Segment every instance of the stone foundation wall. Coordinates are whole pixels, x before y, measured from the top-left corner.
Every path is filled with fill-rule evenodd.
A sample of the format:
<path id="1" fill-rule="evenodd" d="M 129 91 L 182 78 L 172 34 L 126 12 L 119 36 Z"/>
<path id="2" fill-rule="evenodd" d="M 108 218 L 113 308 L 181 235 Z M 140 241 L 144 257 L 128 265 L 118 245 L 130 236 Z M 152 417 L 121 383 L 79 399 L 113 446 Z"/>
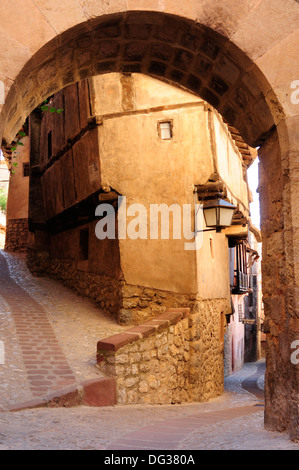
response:
<path id="1" fill-rule="evenodd" d="M 45 275 L 60 281 L 81 295 L 87 297 L 93 301 L 108 314 L 113 315 L 121 323 L 132 325 L 128 332 L 99 342 L 98 347 L 98 365 L 104 373 L 117 379 L 118 403 L 122 404 L 137 403 L 176 403 L 208 400 L 223 393 L 224 371 L 224 337 L 226 325 L 225 316 L 231 312 L 230 299 L 201 299 L 191 296 L 137 286 L 130 286 L 123 281 L 78 270 L 75 261 L 51 259 L 46 251 L 37 252 L 30 249 L 28 253 L 28 266 L 35 275 Z"/>
<path id="2" fill-rule="evenodd" d="M 297 190 L 298 158 L 296 153 L 286 152 L 282 160 L 279 145 L 280 137 L 277 133 L 273 133 L 271 137 L 259 150 L 260 162 L 260 179 L 259 183 L 261 207 L 261 226 L 263 243 L 262 264 L 263 299 L 265 318 L 263 325 L 263 330 L 266 335 L 266 342 L 265 407 L 265 428 L 272 431 L 288 431 L 291 438 L 299 440 L 299 369 L 297 364 L 291 362 L 292 342 L 299 339 L 299 318 L 298 301 L 299 297 L 297 276 L 299 272 L 297 251 L 299 236 L 297 228 L 297 216 L 299 207 Z"/>
<path id="3" fill-rule="evenodd" d="M 28 221 L 27 217 L 22 219 L 8 219 L 7 222 L 6 227 L 5 250 L 9 252 L 26 252 L 27 248 L 28 230 Z"/>
<path id="4" fill-rule="evenodd" d="M 120 323 L 129 325 L 133 324 L 137 325 L 154 317 L 164 312 L 170 308 L 190 308 L 192 311 L 196 300 L 196 295 L 179 293 L 141 286 L 129 285 L 124 281 L 120 281 L 120 293 L 119 297 L 120 301 L 118 319 Z"/>
<path id="5" fill-rule="evenodd" d="M 27 264 L 31 272 L 36 276 L 47 276 L 61 282 L 66 286 L 70 288 L 80 295 L 88 298 L 97 305 L 107 314 L 117 317 L 119 309 L 119 280 L 110 277 L 84 271 L 77 268 L 77 264 L 73 260 L 63 259 L 51 259 L 48 253 L 43 251 L 37 252 L 29 249 L 27 257 Z"/>
<path id="6" fill-rule="evenodd" d="M 224 377 L 227 377 L 231 375 L 233 371 L 232 368 L 232 329 L 231 325 L 228 325 L 226 331 L 224 343 Z"/>
<path id="7" fill-rule="evenodd" d="M 128 285 L 125 281 L 111 277 L 89 272 L 85 270 L 78 269 L 77 263 L 70 259 L 52 259 L 47 251 L 37 251 L 29 248 L 27 252 L 27 265 L 34 276 L 48 276 L 61 282 L 68 287 L 74 290 L 80 295 L 87 298 L 96 304 L 106 313 L 114 316 L 120 324 L 129 325 L 137 325 L 152 318 L 164 312 L 169 308 L 179 308 L 187 307 L 192 310 L 195 304 L 196 300 L 195 296 L 139 286 Z"/>
<path id="8" fill-rule="evenodd" d="M 223 345 L 221 333 L 219 326 L 215 321 L 219 315 L 219 307 L 223 308 L 225 301 L 218 299 L 213 306 L 211 301 L 197 302 L 197 308 L 192 314 L 189 309 L 171 309 L 166 312 L 143 324 L 130 329 L 125 333 L 116 335 L 100 341 L 97 346 L 97 358 L 98 366 L 104 374 L 116 378 L 117 388 L 117 403 L 122 404 L 144 403 L 161 404 L 183 403 L 195 401 L 206 401 L 221 394 L 223 390 Z M 211 314 L 217 310 L 218 315 Z"/>
<path id="9" fill-rule="evenodd" d="M 117 375 L 121 403 L 158 402 L 164 403 L 198 401 L 205 401 L 222 393 L 224 374 L 224 351 L 225 315 L 231 313 L 231 305 L 229 299 L 201 299 L 194 296 L 130 285 L 123 281 L 78 270 L 74 261 L 50 259 L 48 252 L 35 252 L 28 250 L 28 264 L 34 275 L 46 275 L 60 281 L 65 285 L 73 289 L 80 295 L 88 297 L 106 313 L 115 317 L 119 323 L 131 325 L 143 332 L 145 324 L 147 334 L 141 338 L 135 337 L 140 343 L 125 345 L 125 351 L 116 352 L 122 356 L 117 361 L 117 367 L 109 361 L 114 361 L 107 356 L 106 373 L 113 376 Z M 152 326 L 163 320 L 163 315 L 174 308 L 188 310 L 189 316 L 177 321 L 176 327 L 169 325 L 167 319 L 162 332 L 161 327 L 152 330 Z M 111 372 L 114 366 L 115 373 Z M 147 390 L 146 393 L 139 390 Z"/>

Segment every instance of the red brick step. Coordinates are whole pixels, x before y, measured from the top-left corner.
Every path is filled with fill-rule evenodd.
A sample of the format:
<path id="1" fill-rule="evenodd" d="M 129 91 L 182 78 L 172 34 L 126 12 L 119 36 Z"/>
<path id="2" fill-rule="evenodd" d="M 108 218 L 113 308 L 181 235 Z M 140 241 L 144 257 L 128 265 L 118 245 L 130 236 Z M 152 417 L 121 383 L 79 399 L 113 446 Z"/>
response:
<path id="1" fill-rule="evenodd" d="M 112 406 L 116 404 L 116 383 L 114 378 L 108 378 L 102 377 L 102 378 L 83 381 L 79 385 L 73 384 L 44 396 L 14 405 L 8 408 L 8 411 L 17 411 L 34 408 L 45 407 L 64 407 L 87 406 L 97 407 L 106 406 Z"/>

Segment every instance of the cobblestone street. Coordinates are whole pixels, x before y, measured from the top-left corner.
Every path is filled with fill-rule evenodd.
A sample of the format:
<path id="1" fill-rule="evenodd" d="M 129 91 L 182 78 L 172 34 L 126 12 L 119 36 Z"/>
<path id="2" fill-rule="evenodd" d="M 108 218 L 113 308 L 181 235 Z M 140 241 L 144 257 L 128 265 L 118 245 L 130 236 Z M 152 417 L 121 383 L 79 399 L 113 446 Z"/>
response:
<path id="1" fill-rule="evenodd" d="M 240 449 L 281 450 L 299 450 L 299 445 L 291 442 L 286 434 L 266 431 L 263 425 L 263 412 L 264 362 L 245 364 L 243 370 L 225 379 L 225 391 L 222 396 L 207 403 L 159 406 L 142 405 L 94 407 L 82 406 L 67 408 L 38 408 L 9 411 L 11 407 L 16 408 L 24 402 L 43 396 L 67 385 L 102 377 L 95 365 L 95 353 L 96 343 L 99 339 L 121 331 L 125 328 L 118 325 L 89 302 L 79 297 L 56 282 L 49 279 L 32 277 L 26 268 L 24 256 L 0 252 L 1 274 L 0 339 L 5 345 L 5 361 L 0 366 L 0 398 L 1 402 L 0 425 L 0 450 L 24 449 L 29 450 L 80 449 L 119 450 L 218 450 Z"/>

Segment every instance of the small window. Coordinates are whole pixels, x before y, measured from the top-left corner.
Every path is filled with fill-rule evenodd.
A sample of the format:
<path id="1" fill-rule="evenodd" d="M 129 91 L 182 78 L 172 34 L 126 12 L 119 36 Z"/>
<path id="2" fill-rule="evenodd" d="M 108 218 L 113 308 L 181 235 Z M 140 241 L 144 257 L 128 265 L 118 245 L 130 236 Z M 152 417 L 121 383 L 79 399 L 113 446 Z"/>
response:
<path id="1" fill-rule="evenodd" d="M 29 175 L 30 168 L 30 164 L 28 163 L 23 163 L 23 177 L 28 177 Z"/>
<path id="2" fill-rule="evenodd" d="M 173 136 L 172 121 L 162 121 L 158 123 L 158 127 L 159 135 L 162 140 L 168 140 L 172 139 Z"/>
<path id="3" fill-rule="evenodd" d="M 52 155 L 52 131 L 49 131 L 47 139 L 48 149 L 48 159 L 50 159 Z"/>
<path id="4" fill-rule="evenodd" d="M 79 261 L 81 261 L 88 260 L 89 254 L 89 230 L 87 229 L 83 229 L 85 230 L 80 230 L 79 249 Z"/>

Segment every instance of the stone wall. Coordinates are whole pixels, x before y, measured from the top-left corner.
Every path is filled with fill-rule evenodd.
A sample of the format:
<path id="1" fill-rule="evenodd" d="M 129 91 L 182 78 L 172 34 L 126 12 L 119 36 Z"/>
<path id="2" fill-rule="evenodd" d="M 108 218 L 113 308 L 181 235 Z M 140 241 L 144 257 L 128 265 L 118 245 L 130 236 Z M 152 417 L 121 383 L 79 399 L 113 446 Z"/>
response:
<path id="1" fill-rule="evenodd" d="M 248 6 L 240 9 L 235 2 L 230 2 L 229 9 L 238 12 L 236 21 L 231 22 L 231 14 L 227 12 L 228 6 L 215 7 L 214 2 L 195 1 L 182 7 L 182 1 L 172 1 L 164 12 L 134 11 L 119 13 L 114 1 L 99 8 L 99 3 L 94 0 L 87 3 L 92 6 L 89 25 L 70 18 L 63 10 L 53 6 L 60 24 L 49 29 L 53 17 L 46 21 L 46 32 L 33 39 L 23 38 L 31 43 L 17 51 L 12 50 L 16 58 L 10 84 L 5 77 L 7 91 L 11 90 L 3 108 L 3 117 L 0 128 L 0 133 L 4 140 L 3 146 L 13 140 L 26 116 L 50 95 L 78 80 L 93 75 L 115 71 L 130 72 L 141 72 L 174 82 L 199 95 L 219 110 L 231 125 L 236 125 L 249 144 L 257 147 L 274 124 L 278 106 L 275 95 L 266 102 L 263 98 L 270 89 L 264 79 L 244 51 L 259 51 L 259 57 L 268 50 L 270 44 L 275 44 L 296 28 L 296 23 L 281 26 L 279 22 L 293 16 L 292 4 L 288 8 L 280 6 L 281 14 L 269 13 L 271 37 L 267 37 L 263 22 L 262 35 L 257 35 L 262 45 L 254 44 L 256 28 L 252 32 L 248 26 L 264 20 L 265 12 L 269 10 L 263 2 L 253 9 Z M 233 36 L 234 29 L 247 31 L 241 36 L 234 37 L 235 43 L 226 39 Z M 128 10 L 140 10 L 140 2 L 132 1 Z M 155 10 L 160 2 L 146 3 L 146 9 Z M 48 34 L 49 30 L 62 32 L 59 39 Z M 31 31 L 40 31 L 42 26 L 31 22 Z M 249 119 L 244 116 L 244 105 L 248 111 Z M 275 28 L 273 16 L 279 17 Z M 5 22 L 10 17 L 5 11 Z M 4 66 L 11 67 L 11 60 Z M 37 50 L 39 59 L 34 55 Z M 279 11 L 277 1 L 275 7 Z M 270 105 L 274 115 L 269 110 Z M 5 75 L 2 68 L 3 80 Z"/>
<path id="2" fill-rule="evenodd" d="M 119 309 L 119 282 L 114 278 L 94 273 L 90 273 L 83 270 L 78 269 L 75 261 L 68 259 L 51 259 L 48 252 L 29 250 L 27 257 L 27 265 L 34 276 L 47 276 L 53 279 L 60 281 L 66 286 L 73 289 L 77 294 L 88 298 L 100 307 L 106 314 L 110 315 L 117 316 Z"/>
<path id="3" fill-rule="evenodd" d="M 101 308 L 106 314 L 114 316 L 120 324 L 131 325 L 133 324 L 137 325 L 152 318 L 161 313 L 165 312 L 169 308 L 188 307 L 193 309 L 196 301 L 196 297 L 191 295 L 183 294 L 146 287 L 129 285 L 122 279 L 122 275 L 116 276 L 110 276 L 92 272 L 78 268 L 78 264 L 75 260 L 59 258 L 51 258 L 49 252 L 45 250 L 36 250 L 28 247 L 27 256 L 27 265 L 34 276 L 48 276 L 56 280 L 61 282 L 68 287 L 74 290 L 80 295 L 89 299 Z"/>
<path id="4" fill-rule="evenodd" d="M 5 245 L 5 250 L 9 252 L 26 252 L 27 248 L 28 230 L 28 221 L 27 217 L 22 219 L 7 219 Z"/>
<path id="5" fill-rule="evenodd" d="M 223 391 L 223 344 L 221 332 L 219 332 L 219 323 L 212 325 L 215 320 L 211 314 L 222 303 L 218 300 L 214 305 L 202 302 L 194 313 L 190 313 L 190 309 L 170 309 L 166 312 L 145 323 L 127 330 L 127 332 L 99 341 L 97 347 L 97 358 L 98 366 L 102 372 L 109 376 L 115 377 L 117 385 L 117 404 L 123 404 L 144 403 L 167 404 L 197 401 L 204 401 L 220 395 Z M 210 330 L 205 329 L 210 320 Z M 206 323 L 203 319 L 205 311 Z"/>
<path id="6" fill-rule="evenodd" d="M 73 260 L 51 259 L 46 251 L 35 251 L 28 249 L 28 266 L 35 275 L 47 275 L 74 289 L 78 294 L 86 296 L 96 303 L 104 312 L 115 317 L 120 323 L 132 325 L 128 332 L 102 341 L 98 345 L 98 357 L 99 367 L 108 375 L 116 378 L 118 390 L 118 403 L 173 403 L 197 401 L 205 401 L 220 395 L 223 391 L 224 363 L 224 337 L 226 326 L 225 315 L 231 313 L 231 307 L 228 299 L 204 299 L 127 284 L 123 281 L 79 270 Z"/>
<path id="7" fill-rule="evenodd" d="M 232 356 L 232 326 L 231 324 L 227 325 L 227 326 L 224 343 L 224 377 L 227 377 L 231 375 L 233 371 Z"/>
<path id="8" fill-rule="evenodd" d="M 34 276 L 48 276 L 61 282 L 74 290 L 80 295 L 87 298 L 96 304 L 107 314 L 114 316 L 120 324 L 129 325 L 139 325 L 158 316 L 173 308 L 190 308 L 190 323 L 195 348 L 202 347 L 198 344 L 202 341 L 208 343 L 215 338 L 221 338 L 222 349 L 224 344 L 224 334 L 226 326 L 224 319 L 225 315 L 231 313 L 230 301 L 224 298 L 216 299 L 201 299 L 195 295 L 172 292 L 146 287 L 129 285 L 121 278 L 111 277 L 79 270 L 75 261 L 66 259 L 51 259 L 47 251 L 38 251 L 28 247 L 27 256 L 27 265 Z M 214 354 L 205 358 L 207 362 L 214 361 Z"/>
<path id="9" fill-rule="evenodd" d="M 137 325 L 162 313 L 169 308 L 182 308 L 187 307 L 192 310 L 196 300 L 196 296 L 184 294 L 158 289 L 140 286 L 130 285 L 124 281 L 120 281 L 120 292 L 119 299 L 120 301 L 118 319 L 121 324 L 135 324 Z"/>

